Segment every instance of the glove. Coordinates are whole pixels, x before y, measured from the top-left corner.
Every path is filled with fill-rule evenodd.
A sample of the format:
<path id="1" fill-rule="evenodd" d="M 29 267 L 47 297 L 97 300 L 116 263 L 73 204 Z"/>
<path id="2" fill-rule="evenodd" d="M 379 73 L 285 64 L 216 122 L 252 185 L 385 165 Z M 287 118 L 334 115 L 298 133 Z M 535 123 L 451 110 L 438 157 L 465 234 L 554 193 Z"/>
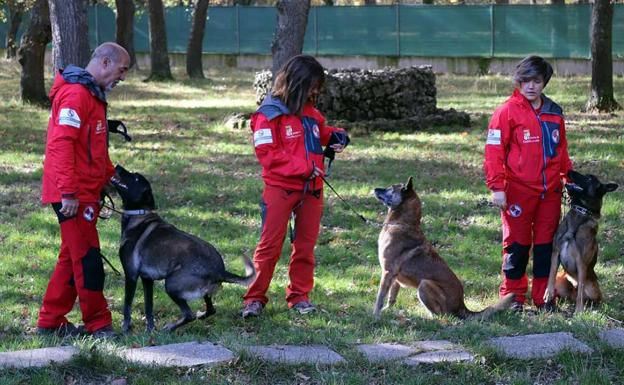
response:
<path id="1" fill-rule="evenodd" d="M 335 158 L 335 150 L 330 146 L 337 144 L 343 145 L 345 147 L 350 143 L 350 139 L 347 133 L 343 131 L 334 131 L 331 135 L 328 143 L 324 151 L 324 156 L 331 161 Z"/>
<path id="2" fill-rule="evenodd" d="M 507 209 L 506 195 L 504 191 L 493 191 L 492 194 L 492 204 L 497 207 L 498 207 L 503 210 Z"/>
<path id="3" fill-rule="evenodd" d="M 107 120 L 107 123 L 109 132 L 113 133 L 117 133 L 123 136 L 125 140 L 129 142 L 133 139 L 128 135 L 126 126 L 125 125 L 122 121 L 118 120 Z M 123 129 L 123 131 L 119 129 L 120 125 Z"/>

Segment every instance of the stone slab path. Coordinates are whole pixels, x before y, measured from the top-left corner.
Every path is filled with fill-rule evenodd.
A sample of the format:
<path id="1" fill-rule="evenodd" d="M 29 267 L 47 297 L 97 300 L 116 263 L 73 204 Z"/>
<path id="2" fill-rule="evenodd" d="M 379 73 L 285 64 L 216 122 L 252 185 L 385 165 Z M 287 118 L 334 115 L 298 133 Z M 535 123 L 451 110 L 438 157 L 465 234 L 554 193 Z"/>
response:
<path id="1" fill-rule="evenodd" d="M 183 343 L 122 350 L 119 355 L 133 362 L 149 365 L 154 365 L 172 367 L 189 367 L 199 365 L 205 365 L 212 366 L 229 362 L 234 359 L 234 355 L 232 351 L 221 346 L 207 342 L 200 343 L 196 342 Z"/>
<path id="2" fill-rule="evenodd" d="M 229 363 L 235 358 L 235 354 L 225 347 L 209 342 L 189 342 L 183 343 L 122 350 L 116 354 L 132 362 L 149 365 L 185 367 L 200 365 L 215 365 Z M 444 362 L 475 361 L 475 356 L 460 346 L 445 340 L 434 340 L 430 341 L 416 341 L 408 345 L 388 343 L 355 345 L 355 349 L 361 353 L 369 362 L 399 361 L 407 365 L 414 365 Z M 566 332 L 558 332 L 493 338 L 486 341 L 486 345 L 492 346 L 507 357 L 523 359 L 542 358 L 551 357 L 565 350 L 583 353 L 591 353 L 593 349 Z M 300 346 L 290 345 L 272 345 L 268 346 L 243 346 L 235 348 L 266 361 L 291 365 L 306 364 L 331 365 L 345 363 L 345 359 L 337 353 L 325 346 L 317 345 Z M 53 362 L 62 363 L 70 360 L 79 350 L 71 345 L 38 349 L 0 353 L 0 367 L 11 367 L 20 368 L 45 366 Z M 601 331 L 599 335 L 601 341 L 616 349 L 624 349 L 624 328 Z"/>
<path id="3" fill-rule="evenodd" d="M 624 329 L 621 328 L 617 329 L 612 329 L 601 332 L 600 335 L 601 340 L 613 348 L 624 349 Z"/>
<path id="4" fill-rule="evenodd" d="M 392 344 L 387 343 L 379 344 L 367 344 L 359 345 L 355 348 L 366 357 L 367 361 L 375 363 L 393 360 L 400 360 L 409 365 L 415 365 L 423 363 L 455 362 L 464 361 L 474 361 L 474 356 L 468 352 L 463 350 L 458 346 L 446 340 L 435 340 L 433 341 L 417 341 L 410 345 Z"/>
<path id="5" fill-rule="evenodd" d="M 53 347 L 0 353 L 0 367 L 13 367 L 17 368 L 36 367 L 41 367 L 49 365 L 53 362 L 62 363 L 70 360 L 74 355 L 78 353 L 78 349 L 72 346 L 62 346 L 58 347 Z"/>
<path id="6" fill-rule="evenodd" d="M 510 337 L 503 337 L 493 338 L 487 341 L 487 344 L 494 347 L 508 357 L 522 359 L 544 358 L 551 357 L 565 350 L 583 353 L 590 353 L 594 350 L 582 342 L 574 338 L 571 333 L 562 332 L 550 333 L 525 335 Z"/>
<path id="7" fill-rule="evenodd" d="M 316 345 L 301 346 L 287 345 L 274 345 L 270 346 L 247 346 L 241 348 L 246 352 L 263 360 L 271 362 L 289 364 L 310 364 L 333 365 L 347 362 L 344 358 L 337 353 L 324 346 Z"/>

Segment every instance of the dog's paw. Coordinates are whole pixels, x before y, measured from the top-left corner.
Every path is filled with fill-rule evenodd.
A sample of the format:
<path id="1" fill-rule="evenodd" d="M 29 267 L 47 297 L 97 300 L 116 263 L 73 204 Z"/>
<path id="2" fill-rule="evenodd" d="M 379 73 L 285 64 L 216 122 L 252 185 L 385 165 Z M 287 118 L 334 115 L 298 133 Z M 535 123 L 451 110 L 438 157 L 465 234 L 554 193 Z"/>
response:
<path id="1" fill-rule="evenodd" d="M 214 310 L 210 312 L 206 311 L 198 311 L 196 314 L 196 318 L 199 319 L 203 319 L 207 318 L 212 315 L 216 314 L 216 310 L 215 312 Z"/>

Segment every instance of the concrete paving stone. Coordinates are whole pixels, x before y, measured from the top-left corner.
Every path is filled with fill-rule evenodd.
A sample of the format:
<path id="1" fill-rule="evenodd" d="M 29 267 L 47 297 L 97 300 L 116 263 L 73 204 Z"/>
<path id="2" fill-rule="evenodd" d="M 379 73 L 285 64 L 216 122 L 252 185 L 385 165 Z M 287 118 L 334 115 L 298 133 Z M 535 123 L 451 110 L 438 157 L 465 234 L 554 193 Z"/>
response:
<path id="1" fill-rule="evenodd" d="M 171 367 L 188 367 L 200 365 L 207 365 L 211 366 L 229 362 L 234 359 L 234 355 L 232 351 L 221 346 L 210 342 L 189 342 L 175 344 L 127 349 L 123 350 L 118 354 L 122 357 L 130 361 L 147 365 L 155 365 Z"/>
<path id="2" fill-rule="evenodd" d="M 250 354 L 266 361 L 278 363 L 293 364 L 313 364 L 332 365 L 346 362 L 344 358 L 337 353 L 324 346 L 316 345 L 297 346 L 291 345 L 273 345 L 269 346 L 250 346 L 241 348 Z"/>
<path id="3" fill-rule="evenodd" d="M 471 354 L 465 351 L 461 350 L 439 350 L 437 351 L 432 351 L 424 353 L 409 357 L 404 361 L 406 364 L 411 365 L 425 364 L 447 362 L 458 362 L 467 361 L 471 362 L 475 360 L 475 357 Z"/>
<path id="4" fill-rule="evenodd" d="M 4 352 L 0 353 L 0 367 L 13 367 L 17 368 L 36 367 L 41 367 L 49 365 L 53 362 L 62 363 L 70 360 L 74 355 L 78 353 L 78 349 L 72 346 L 62 346 L 58 347 L 52 347 L 29 350 L 25 350 L 9 352 Z"/>
<path id="5" fill-rule="evenodd" d="M 451 350 L 458 349 L 458 346 L 447 340 L 426 340 L 424 341 L 418 341 L 413 344 L 413 346 L 420 350 L 425 351 L 447 350 Z"/>
<path id="6" fill-rule="evenodd" d="M 369 362 L 379 362 L 404 358 L 418 352 L 418 349 L 412 346 L 398 344 L 384 343 L 379 344 L 364 344 L 356 346 L 356 350 L 363 354 Z"/>
<path id="7" fill-rule="evenodd" d="M 591 353 L 593 350 L 582 342 L 574 338 L 572 334 L 567 332 L 559 332 L 555 333 L 551 333 L 524 335 L 511 337 L 501 337 L 489 339 L 486 343 L 496 348 L 508 357 L 523 359 L 544 358 L 553 356 L 565 350 L 583 353 Z"/>
<path id="8" fill-rule="evenodd" d="M 624 349 L 624 329 L 620 328 L 612 329 L 603 331 L 599 335 L 602 341 L 614 348 L 620 349 Z"/>

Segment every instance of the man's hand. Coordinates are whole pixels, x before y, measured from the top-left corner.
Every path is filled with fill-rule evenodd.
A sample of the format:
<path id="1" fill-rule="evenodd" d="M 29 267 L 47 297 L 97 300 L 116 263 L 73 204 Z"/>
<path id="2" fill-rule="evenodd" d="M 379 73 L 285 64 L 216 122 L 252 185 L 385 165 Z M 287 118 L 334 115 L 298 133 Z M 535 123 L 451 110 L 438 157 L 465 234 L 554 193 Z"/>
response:
<path id="1" fill-rule="evenodd" d="M 76 215 L 78 209 L 79 203 L 80 202 L 76 199 L 69 199 L 63 198 L 61 201 L 62 205 L 61 209 L 59 211 L 66 217 L 72 217 Z"/>
<path id="2" fill-rule="evenodd" d="M 492 204 L 497 207 L 498 207 L 502 210 L 504 210 L 507 208 L 506 195 L 504 191 L 493 191 L 492 194 Z"/>

